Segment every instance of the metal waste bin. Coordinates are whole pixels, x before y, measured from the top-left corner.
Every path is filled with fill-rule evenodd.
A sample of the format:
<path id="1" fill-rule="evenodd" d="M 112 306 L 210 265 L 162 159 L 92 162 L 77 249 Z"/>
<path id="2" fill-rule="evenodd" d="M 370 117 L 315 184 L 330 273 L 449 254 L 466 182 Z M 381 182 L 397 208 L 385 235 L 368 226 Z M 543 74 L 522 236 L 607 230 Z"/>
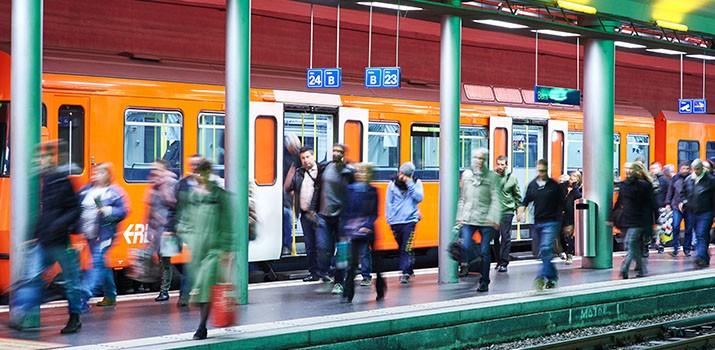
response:
<path id="1" fill-rule="evenodd" d="M 575 251 L 577 256 L 588 257 L 596 257 L 596 224 L 597 206 L 595 202 L 585 199 L 579 199 L 575 201 L 574 220 Z"/>

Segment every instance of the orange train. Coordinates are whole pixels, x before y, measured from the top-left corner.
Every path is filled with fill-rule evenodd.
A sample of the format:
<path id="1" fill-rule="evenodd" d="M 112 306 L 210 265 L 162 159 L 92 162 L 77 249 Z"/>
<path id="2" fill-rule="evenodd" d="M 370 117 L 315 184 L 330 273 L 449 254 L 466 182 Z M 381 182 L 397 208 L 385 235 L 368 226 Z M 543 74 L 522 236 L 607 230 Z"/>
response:
<path id="1" fill-rule="evenodd" d="M 163 157 L 169 148 L 181 150 L 182 156 L 171 161 L 177 172 L 186 172 L 185 157 L 199 152 L 215 163 L 217 173 L 223 173 L 224 90 L 223 86 L 76 75 L 43 74 L 42 138 L 65 140 L 68 153 L 59 162 L 74 164 L 71 177 L 76 187 L 87 182 L 93 163 L 113 162 L 115 179 L 128 193 L 131 212 L 120 226 L 107 263 L 117 270 L 128 266 L 128 250 L 146 244 L 144 203 L 149 167 L 153 160 Z M 439 107 L 436 90 L 411 92 L 407 89 L 399 90 L 405 96 L 421 96 L 419 100 L 400 98 L 372 97 L 356 83 L 348 83 L 338 92 L 357 91 L 349 95 L 305 92 L 300 86 L 285 90 L 258 88 L 251 89 L 250 122 L 250 175 L 256 183 L 255 193 L 259 220 L 257 239 L 249 243 L 249 261 L 273 261 L 281 258 L 282 221 L 274 219 L 282 216 L 283 139 L 287 135 L 296 135 L 304 145 L 314 147 L 318 160 L 328 159 L 332 143 L 341 142 L 348 145 L 347 158 L 352 161 L 369 161 L 375 164 L 375 185 L 383 196 L 388 181 L 403 161 L 413 161 L 424 184 L 425 199 L 421 205 L 423 219 L 417 226 L 414 248 L 435 248 L 438 240 Z M 576 108 L 533 103 L 532 91 L 464 85 L 460 135 L 460 166 L 468 166 L 470 150 L 477 147 L 489 148 L 492 165 L 497 155 L 506 154 L 522 187 L 535 175 L 536 159 L 549 159 L 553 178 L 582 167 L 582 113 Z M 618 179 L 623 163 L 641 157 L 648 161 L 656 160 L 673 163 L 698 157 L 710 157 L 715 150 L 715 128 L 704 119 L 695 121 L 664 112 L 656 118 L 637 106 L 616 106 L 615 130 L 614 175 Z M 10 187 L 9 145 L 10 110 L 9 73 L 0 75 L 0 232 L 0 291 L 6 291 L 9 285 L 10 241 L 9 233 Z M 394 250 L 397 246 L 384 219 L 384 209 L 381 201 L 377 230 L 377 249 Z M 513 239 L 529 240 L 529 224 L 513 227 Z M 9 72 L 9 57 L 0 51 L 0 72 Z M 90 257 L 84 249 L 83 266 Z M 295 225 L 296 236 L 300 236 L 300 225 Z"/>

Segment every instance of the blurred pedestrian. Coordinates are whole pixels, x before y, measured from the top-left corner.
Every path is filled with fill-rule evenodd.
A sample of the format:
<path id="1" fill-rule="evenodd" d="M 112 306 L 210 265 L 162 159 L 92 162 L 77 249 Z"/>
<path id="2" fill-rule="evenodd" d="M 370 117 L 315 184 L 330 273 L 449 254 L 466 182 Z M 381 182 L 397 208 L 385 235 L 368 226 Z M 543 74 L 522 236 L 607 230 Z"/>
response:
<path id="1" fill-rule="evenodd" d="M 316 162 L 312 148 L 302 147 L 300 153 L 301 166 L 296 172 L 286 191 L 295 198 L 296 203 L 295 208 L 296 216 L 299 216 L 305 243 L 305 247 L 307 258 L 309 275 L 302 280 L 305 282 L 316 281 L 320 280 L 320 274 L 318 268 L 316 245 L 316 233 L 318 222 L 316 211 L 319 199 L 319 189 L 321 182 L 320 178 L 325 166 L 319 166 Z"/>
<path id="2" fill-rule="evenodd" d="M 651 179 L 643 163 L 637 161 L 632 163 L 625 163 L 626 179 L 621 183 L 617 201 L 612 212 L 617 213 L 617 217 L 612 220 L 621 232 L 625 232 L 625 241 L 627 254 L 623 261 L 620 272 L 623 279 L 628 279 L 630 265 L 635 259 L 635 269 L 639 278 L 647 275 L 647 260 L 643 259 L 642 250 L 643 235 L 650 234 L 648 228 L 653 225 L 653 214 L 657 207 L 657 202 L 652 182 L 656 179 Z"/>
<path id="3" fill-rule="evenodd" d="M 349 259 L 343 293 L 343 301 L 350 303 L 353 299 L 355 287 L 354 281 L 360 258 L 370 254 L 370 247 L 374 241 L 375 229 L 374 224 L 377 217 L 378 206 L 377 191 L 369 182 L 372 177 L 372 166 L 364 163 L 356 165 L 355 182 L 347 186 L 345 204 L 342 215 L 343 231 L 349 240 L 350 248 Z M 378 298 L 384 295 L 384 290 L 379 290 L 379 288 L 384 288 L 384 283 L 378 282 Z M 369 262 L 361 261 L 360 265 L 369 264 Z M 364 274 L 365 266 L 361 266 Z M 378 274 L 378 279 L 382 278 L 381 274 Z M 363 282 L 367 277 L 363 276 Z"/>
<path id="4" fill-rule="evenodd" d="M 293 198 L 286 190 L 290 185 L 296 172 L 301 166 L 299 154 L 301 143 L 298 137 L 293 134 L 285 135 L 284 141 L 283 162 L 283 223 L 282 246 L 282 255 L 292 255 L 294 221 L 292 209 L 293 205 Z"/>
<path id="5" fill-rule="evenodd" d="M 318 292 L 326 292 L 330 291 L 334 294 L 342 295 L 343 291 L 344 270 L 335 268 L 334 281 L 329 278 L 331 265 L 336 247 L 336 243 L 342 238 L 340 219 L 345 201 L 346 186 L 353 181 L 353 168 L 345 164 L 344 159 L 346 148 L 343 144 L 334 144 L 332 150 L 332 160 L 326 164 L 320 178 L 321 183 L 317 210 L 318 214 L 318 229 L 316 237 L 316 245 L 318 253 L 318 269 L 323 284 Z"/>
<path id="6" fill-rule="evenodd" d="M 467 169 L 462 173 L 457 212 L 457 225 L 460 229 L 460 235 L 465 252 L 466 260 L 462 262 L 461 267 L 462 271 L 469 270 L 472 254 L 480 261 L 480 269 L 481 275 L 477 290 L 479 292 L 488 292 L 490 280 L 490 244 L 491 238 L 498 230 L 502 212 L 498 193 L 500 181 L 496 174 L 488 169 L 488 152 L 485 148 L 472 151 L 472 169 Z M 474 241 L 473 236 L 476 231 L 480 233 L 481 239 L 477 250 L 473 252 Z"/>
<path id="7" fill-rule="evenodd" d="M 82 209 L 82 219 L 91 218 L 96 222 L 96 232 L 84 232 L 92 257 L 92 266 L 84 275 L 82 281 L 83 292 L 82 299 L 83 308 L 87 307 L 88 300 L 102 289 L 104 298 L 95 305 L 102 307 L 115 305 L 117 293 L 114 279 L 113 270 L 106 265 L 106 253 L 112 245 L 117 231 L 117 226 L 128 215 L 127 196 L 123 189 L 114 183 L 110 163 L 99 163 L 93 167 L 90 182 L 78 192 Z"/>
<path id="8" fill-rule="evenodd" d="M 553 257 L 553 247 L 556 237 L 560 230 L 565 203 L 565 195 L 561 186 L 548 176 L 548 164 L 546 160 L 540 158 L 537 162 L 537 177 L 530 182 L 523 200 L 518 210 L 517 221 L 524 222 L 526 209 L 530 203 L 534 202 L 534 224 L 531 229 L 532 237 L 537 236 L 539 243 L 539 255 L 542 261 L 542 267 L 535 281 L 536 290 L 551 289 L 557 287 L 558 277 L 558 272 L 551 261 Z"/>
<path id="9" fill-rule="evenodd" d="M 575 253 L 574 222 L 574 206 L 576 200 L 582 198 L 581 187 L 582 177 L 580 171 L 573 171 L 570 175 L 567 181 L 561 184 L 563 193 L 565 194 L 564 205 L 564 212 L 562 222 L 562 226 L 559 237 L 560 243 L 565 255 L 565 264 L 569 265 L 572 264 Z"/>
<path id="10" fill-rule="evenodd" d="M 499 180 L 499 188 L 498 193 L 502 211 L 498 235 L 494 234 L 494 249 L 497 260 L 497 272 L 507 272 L 507 267 L 510 261 L 511 243 L 511 231 L 512 223 L 517 206 L 521 199 L 521 194 L 517 177 L 513 175 L 508 165 L 508 158 L 502 155 L 497 157 L 495 171 Z"/>
<path id="11" fill-rule="evenodd" d="M 415 227 L 421 218 L 421 216 L 418 206 L 424 197 L 424 192 L 422 182 L 414 177 L 415 167 L 412 162 L 406 162 L 400 166 L 398 174 L 389 184 L 386 191 L 385 206 L 386 220 L 391 229 L 395 239 L 398 244 L 400 257 L 399 264 L 401 272 L 400 282 L 406 285 L 414 274 L 413 268 L 414 264 L 414 253 L 412 245 L 414 240 Z"/>
<path id="12" fill-rule="evenodd" d="M 231 229 L 232 215 L 229 208 L 228 199 L 228 194 L 209 178 L 213 169 L 211 162 L 207 160 L 201 160 L 197 167 L 198 176 L 195 178 L 197 183 L 192 190 L 181 192 L 178 201 L 176 214 L 178 218 L 177 234 L 187 243 L 191 253 L 190 272 L 192 284 L 190 296 L 191 302 L 197 304 L 200 309 L 200 322 L 193 339 L 205 339 L 207 335 L 206 325 L 211 305 L 211 288 L 217 284 L 218 276 L 222 267 L 221 261 L 225 262 L 230 260 L 233 244 L 233 233 Z"/>
<path id="13" fill-rule="evenodd" d="M 176 203 L 176 176 L 170 169 L 170 164 L 164 160 L 157 160 L 152 166 L 150 177 L 150 186 L 146 197 L 147 207 L 147 231 L 152 249 L 156 253 L 161 264 L 162 274 L 159 294 L 154 300 L 158 302 L 169 300 L 168 292 L 172 281 L 172 270 L 171 257 L 179 254 L 181 247 L 178 240 L 168 229 L 168 212 L 175 209 Z"/>
<path id="14" fill-rule="evenodd" d="M 666 197 L 666 208 L 672 211 L 672 242 L 673 250 L 670 255 L 677 256 L 680 249 L 680 241 L 681 243 L 680 232 L 681 224 L 684 220 L 685 226 L 683 244 L 683 251 L 686 256 L 691 256 L 693 234 L 692 225 L 692 221 L 687 211 L 680 211 L 682 200 L 681 195 L 682 189 L 686 179 L 690 176 L 690 166 L 686 161 L 680 165 L 679 172 L 673 178 Z"/>
<path id="15" fill-rule="evenodd" d="M 656 208 L 653 222 L 660 226 L 664 223 L 658 222 L 661 211 L 666 207 L 666 201 L 665 201 L 671 182 L 668 177 L 664 174 L 662 166 L 659 162 L 652 162 L 649 168 L 650 174 L 650 178 L 655 185 L 654 187 Z M 645 248 L 647 251 L 649 242 L 659 253 L 664 253 L 664 243 L 661 242 L 659 235 L 655 234 L 657 232 L 651 228 L 650 232 L 651 236 L 644 237 L 646 244 Z"/>
<path id="16" fill-rule="evenodd" d="M 67 176 L 67 171 L 59 171 L 56 164 L 58 143 L 45 143 L 40 149 L 39 159 L 40 185 L 40 203 L 38 216 L 36 220 L 33 238 L 25 243 L 24 260 L 20 279 L 12 286 L 10 303 L 12 309 L 10 323 L 10 327 L 19 330 L 24 330 L 32 326 L 33 318 L 32 312 L 41 304 L 44 281 L 42 277 L 44 271 L 55 263 L 59 263 L 64 281 L 63 285 L 68 302 L 69 320 L 61 332 L 62 334 L 75 333 L 81 329 L 80 315 L 81 311 L 78 251 L 71 246 L 69 236 L 72 228 L 79 218 L 81 211 L 78 199 Z"/>
<path id="17" fill-rule="evenodd" d="M 713 211 L 715 207 L 715 176 L 705 170 L 703 161 L 696 159 L 691 164 L 693 172 L 685 181 L 681 190 L 681 198 L 680 211 L 686 210 L 693 221 L 692 225 L 696 236 L 696 244 L 695 246 L 696 254 L 695 265 L 700 268 L 709 266 L 710 260 L 710 255 L 708 249 L 710 241 L 710 230 L 713 218 Z"/>

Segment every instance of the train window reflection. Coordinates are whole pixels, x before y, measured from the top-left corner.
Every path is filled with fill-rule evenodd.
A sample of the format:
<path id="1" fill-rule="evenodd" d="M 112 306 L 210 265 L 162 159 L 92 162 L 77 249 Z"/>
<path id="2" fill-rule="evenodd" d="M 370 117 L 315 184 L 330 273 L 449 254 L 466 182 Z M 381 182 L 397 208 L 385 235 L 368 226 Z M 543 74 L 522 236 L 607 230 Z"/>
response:
<path id="1" fill-rule="evenodd" d="M 328 114 L 293 112 L 284 112 L 284 136 L 293 135 L 297 136 L 302 146 L 313 149 L 316 161 L 321 163 L 332 158 L 331 149 L 333 141 L 333 116 Z"/>
<path id="2" fill-rule="evenodd" d="M 482 127 L 460 126 L 460 143 L 459 147 L 460 171 L 471 167 L 471 155 L 472 151 L 481 148 L 488 149 L 488 132 L 486 128 Z"/>
<path id="3" fill-rule="evenodd" d="M 683 140 L 678 140 L 678 164 L 681 164 L 685 162 L 689 164 L 694 160 L 699 158 L 699 141 Z"/>
<path id="4" fill-rule="evenodd" d="M 629 134 L 627 137 L 627 156 L 626 161 L 629 162 L 640 161 L 645 164 L 649 164 L 649 135 L 641 135 Z"/>
<path id="5" fill-rule="evenodd" d="M 568 147 L 567 154 L 568 158 L 567 171 L 569 173 L 577 170 L 581 171 L 583 168 L 583 132 L 568 132 Z"/>
<path id="6" fill-rule="evenodd" d="M 715 142 L 711 141 L 708 141 L 706 145 L 706 159 L 711 160 L 711 161 L 715 160 Z"/>
<path id="7" fill-rule="evenodd" d="M 439 126 L 435 125 L 413 125 L 411 129 L 412 159 L 416 168 L 416 173 L 418 177 L 424 180 L 435 180 L 439 179 Z"/>
<path id="8" fill-rule="evenodd" d="M 59 162 L 60 166 L 66 167 L 70 174 L 82 174 L 84 167 L 84 107 L 76 105 L 63 105 L 59 107 L 58 116 L 58 134 L 59 138 L 67 148 L 59 151 Z"/>
<path id="9" fill-rule="evenodd" d="M 614 146 L 613 144 L 614 149 L 613 153 L 614 171 L 614 181 L 619 183 L 620 179 L 620 145 L 621 143 L 620 138 L 620 134 L 618 133 L 614 133 Z"/>
<path id="10" fill-rule="evenodd" d="M 374 164 L 374 180 L 388 180 L 395 175 L 398 170 L 400 163 L 400 125 L 396 123 L 370 122 L 368 126 L 368 161 Z"/>
<path id="11" fill-rule="evenodd" d="M 176 111 L 166 111 L 129 109 L 125 113 L 124 146 L 124 179 L 131 182 L 142 181 L 147 181 L 151 167 L 151 163 L 157 159 L 163 159 L 169 162 L 171 168 L 177 175 L 181 174 L 182 164 L 182 133 L 183 117 L 181 113 Z"/>
<path id="12" fill-rule="evenodd" d="M 224 177 L 225 139 L 225 114 L 218 113 L 203 112 L 199 114 L 198 137 L 198 153 L 210 161 L 214 164 L 214 171 L 219 177 Z"/>
<path id="13" fill-rule="evenodd" d="M 9 164 L 10 151 L 9 146 L 9 132 L 10 134 L 9 125 L 9 103 L 4 103 L 0 103 L 0 176 L 9 176 L 10 167 Z"/>

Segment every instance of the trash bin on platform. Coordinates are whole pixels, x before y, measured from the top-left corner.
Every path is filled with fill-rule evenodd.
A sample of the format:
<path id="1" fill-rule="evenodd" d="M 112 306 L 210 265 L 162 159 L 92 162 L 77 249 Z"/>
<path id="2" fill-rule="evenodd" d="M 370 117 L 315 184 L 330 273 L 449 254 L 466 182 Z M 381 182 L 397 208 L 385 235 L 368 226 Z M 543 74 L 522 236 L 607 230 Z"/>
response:
<path id="1" fill-rule="evenodd" d="M 577 256 L 588 257 L 596 257 L 596 224 L 597 206 L 595 202 L 585 199 L 577 199 L 574 204 L 575 222 L 574 232 L 575 238 L 575 251 Z"/>

